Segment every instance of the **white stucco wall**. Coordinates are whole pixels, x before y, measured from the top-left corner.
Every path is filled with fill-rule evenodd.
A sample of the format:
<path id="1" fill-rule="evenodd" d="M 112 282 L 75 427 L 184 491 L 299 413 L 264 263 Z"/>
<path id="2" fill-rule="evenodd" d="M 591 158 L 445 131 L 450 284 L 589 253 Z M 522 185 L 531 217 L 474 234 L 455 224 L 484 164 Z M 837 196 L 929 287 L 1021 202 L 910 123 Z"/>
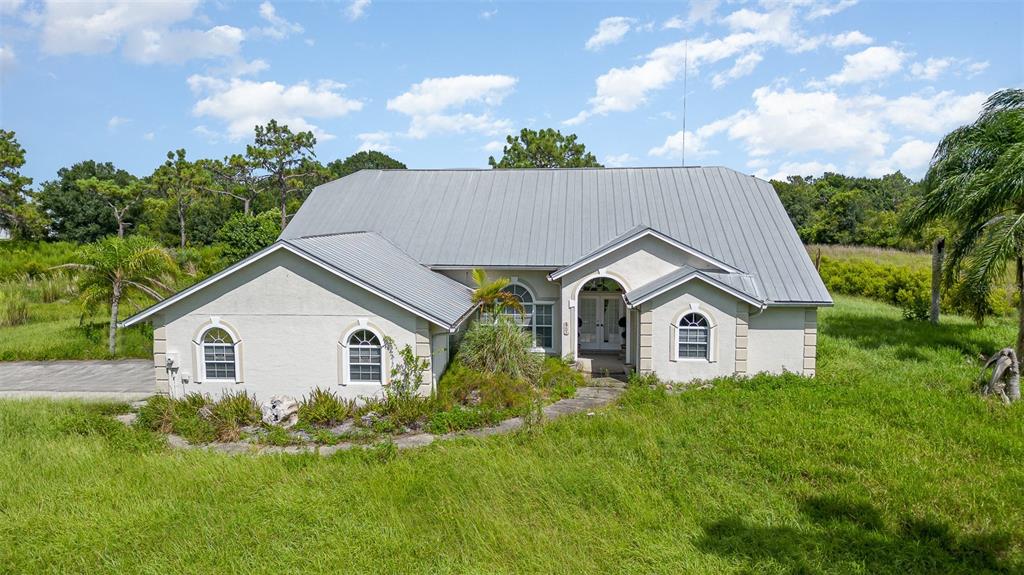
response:
<path id="1" fill-rule="evenodd" d="M 341 352 L 339 339 L 362 322 L 382 336 L 391 336 L 398 348 L 408 344 L 420 355 L 431 356 L 431 343 L 440 340 L 427 321 L 396 305 L 366 291 L 286 251 L 278 251 L 191 295 L 163 310 L 154 321 L 155 328 L 163 327 L 165 353 L 178 355 L 181 368 L 178 380 L 169 384 L 172 395 L 196 392 L 218 395 L 225 386 L 206 383 L 181 384 L 180 374 L 187 372 L 193 383 L 198 374 L 198 359 L 192 355 L 198 349 L 193 342 L 214 317 L 237 334 L 242 343 L 240 353 L 242 383 L 226 386 L 233 390 L 244 390 L 262 401 L 273 395 L 284 394 L 299 398 L 315 387 L 332 389 L 345 398 L 378 394 L 380 386 L 364 384 L 341 385 L 339 381 Z M 383 373 L 386 378 L 389 368 L 385 358 Z"/>
<path id="2" fill-rule="evenodd" d="M 804 373 L 805 329 L 805 318 L 807 309 L 794 307 L 770 307 L 759 313 L 751 312 L 749 320 L 749 331 L 748 372 L 752 374 L 760 372 L 780 373 L 785 370 L 797 373 Z"/>
<path id="3" fill-rule="evenodd" d="M 735 371 L 736 351 L 736 320 L 737 298 L 700 281 L 690 281 L 641 305 L 641 314 L 649 313 L 651 323 L 649 344 L 651 349 L 651 367 L 660 378 L 671 381 L 684 381 L 732 375 Z M 712 324 L 711 335 L 710 360 L 674 359 L 677 347 L 677 327 L 679 319 L 691 310 L 701 313 L 708 317 Z M 647 335 L 642 335 L 641 347 L 648 344 Z"/>

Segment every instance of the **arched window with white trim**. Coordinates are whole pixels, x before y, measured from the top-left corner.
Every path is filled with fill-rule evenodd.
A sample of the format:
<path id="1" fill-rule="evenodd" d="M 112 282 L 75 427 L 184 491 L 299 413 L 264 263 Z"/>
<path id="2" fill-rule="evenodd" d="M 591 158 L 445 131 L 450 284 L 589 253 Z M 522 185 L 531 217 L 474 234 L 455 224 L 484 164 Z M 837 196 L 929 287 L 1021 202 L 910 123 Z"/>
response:
<path id="1" fill-rule="evenodd" d="M 533 336 L 534 344 L 537 348 L 549 349 L 553 348 L 553 304 L 544 302 L 536 302 L 532 293 L 529 289 L 518 283 L 511 283 L 501 291 L 511 294 L 519 300 L 523 307 L 522 313 L 506 308 L 503 313 L 511 317 L 528 332 Z"/>
<path id="2" fill-rule="evenodd" d="M 711 340 L 711 325 L 707 317 L 697 312 L 690 312 L 685 314 L 680 318 L 677 328 L 677 347 L 678 358 L 684 360 L 688 359 L 697 360 L 710 360 Z"/>
<path id="3" fill-rule="evenodd" d="M 352 383 L 382 383 L 382 346 L 380 338 L 374 333 L 368 329 L 358 329 L 349 336 L 347 343 L 348 363 L 348 381 Z"/>
<path id="4" fill-rule="evenodd" d="M 236 382 L 239 371 L 237 363 L 238 355 L 236 351 L 237 343 L 227 331 L 220 327 L 213 327 L 204 332 L 200 342 L 202 360 L 200 364 L 202 368 L 201 380 L 205 382 Z"/>

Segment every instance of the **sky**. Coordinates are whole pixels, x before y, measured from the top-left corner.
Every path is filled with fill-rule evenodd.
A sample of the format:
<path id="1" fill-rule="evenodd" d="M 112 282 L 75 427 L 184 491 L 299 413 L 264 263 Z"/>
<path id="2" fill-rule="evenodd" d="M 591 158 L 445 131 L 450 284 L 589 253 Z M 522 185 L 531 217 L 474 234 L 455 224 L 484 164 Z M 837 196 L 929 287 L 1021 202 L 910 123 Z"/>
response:
<path id="1" fill-rule="evenodd" d="M 171 149 L 186 148 L 191 158 L 220 157 L 243 151 L 255 125 L 272 119 L 316 134 L 318 158 L 325 162 L 368 148 L 383 151 L 414 168 L 486 168 L 488 155 L 500 155 L 504 137 L 524 127 L 574 132 L 606 166 L 661 166 L 682 164 L 685 139 L 685 165 L 721 165 L 766 178 L 839 172 L 873 177 L 898 170 L 915 179 L 923 175 L 937 141 L 949 130 L 974 119 L 986 97 L 997 89 L 1024 86 L 1024 2 L 860 2 L 853 0 L 638 2 L 477 2 L 437 3 L 372 0 L 318 1 L 104 1 L 0 0 L 0 128 L 15 131 L 28 156 L 24 172 L 38 183 L 54 178 L 58 169 L 86 159 L 109 161 L 140 176 L 150 174 Z"/>

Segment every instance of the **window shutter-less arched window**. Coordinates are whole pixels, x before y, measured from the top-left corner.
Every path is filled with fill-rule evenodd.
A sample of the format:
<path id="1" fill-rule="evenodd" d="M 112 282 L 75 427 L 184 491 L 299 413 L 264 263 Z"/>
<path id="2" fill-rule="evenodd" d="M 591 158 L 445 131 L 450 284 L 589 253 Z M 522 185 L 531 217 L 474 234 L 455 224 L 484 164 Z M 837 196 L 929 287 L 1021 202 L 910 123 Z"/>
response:
<path id="1" fill-rule="evenodd" d="M 227 331 L 221 328 L 215 327 L 206 331 L 201 339 L 204 381 L 214 380 L 237 381 L 237 372 L 235 343 Z"/>
<path id="2" fill-rule="evenodd" d="M 380 340 L 374 333 L 366 329 L 359 329 L 352 333 L 348 341 L 349 367 L 349 381 L 356 383 L 382 383 L 382 348 Z"/>
<path id="3" fill-rule="evenodd" d="M 706 317 L 698 313 L 691 312 L 684 315 L 680 320 L 678 327 L 678 358 L 683 359 L 701 359 L 710 360 L 710 324 Z"/>

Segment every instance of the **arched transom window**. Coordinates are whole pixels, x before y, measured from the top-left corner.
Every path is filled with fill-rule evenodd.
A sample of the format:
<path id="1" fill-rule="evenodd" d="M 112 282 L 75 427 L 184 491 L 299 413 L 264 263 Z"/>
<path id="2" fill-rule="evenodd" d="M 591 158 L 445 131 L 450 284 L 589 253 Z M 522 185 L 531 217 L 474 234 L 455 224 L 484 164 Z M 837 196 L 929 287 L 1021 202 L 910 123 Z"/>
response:
<path id="1" fill-rule="evenodd" d="M 202 337 L 203 377 L 204 381 L 217 380 L 235 381 L 237 374 L 235 342 L 227 331 L 217 326 L 206 331 Z"/>
<path id="2" fill-rule="evenodd" d="M 382 383 L 382 348 L 380 339 L 372 331 L 365 329 L 358 329 L 350 335 L 348 342 L 348 354 L 349 381 L 363 383 Z"/>
<path id="3" fill-rule="evenodd" d="M 548 303 L 536 303 L 530 290 L 519 284 L 513 283 L 501 290 L 515 296 L 523 306 L 524 312 L 520 314 L 514 310 L 506 309 L 502 312 L 511 317 L 527 331 L 533 335 L 534 345 L 539 348 L 551 349 L 553 344 L 553 305 Z"/>
<path id="4" fill-rule="evenodd" d="M 699 313 L 691 312 L 684 315 L 680 320 L 678 327 L 678 358 L 683 359 L 710 359 L 710 323 L 706 317 Z"/>

